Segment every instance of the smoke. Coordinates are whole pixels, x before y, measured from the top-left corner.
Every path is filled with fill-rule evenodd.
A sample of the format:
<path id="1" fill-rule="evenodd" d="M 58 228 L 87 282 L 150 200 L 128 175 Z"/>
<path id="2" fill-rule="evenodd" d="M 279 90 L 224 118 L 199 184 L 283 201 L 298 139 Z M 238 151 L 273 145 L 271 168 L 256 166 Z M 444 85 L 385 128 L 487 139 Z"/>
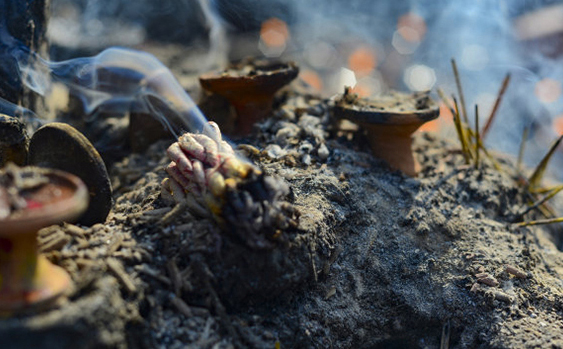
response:
<path id="1" fill-rule="evenodd" d="M 197 0 L 203 14 L 209 37 L 209 49 L 205 65 L 204 65 L 203 70 L 207 70 L 218 67 L 222 68 L 226 66 L 228 62 L 228 57 L 229 45 L 225 25 L 217 13 L 214 2 L 213 4 L 211 0 Z"/>
<path id="2" fill-rule="evenodd" d="M 556 116 L 563 114 L 563 97 L 559 95 L 549 96 L 563 80 L 563 48 L 552 41 L 542 47 L 530 46 L 536 42 L 524 33 L 522 17 L 542 7 L 553 14 L 553 0 L 483 0 L 473 1 L 453 0 L 381 1 L 359 0 L 272 0 L 266 1 L 186 0 L 164 6 L 149 0 L 141 0 L 135 4 L 111 0 L 80 0 L 74 10 L 83 12 L 79 19 L 86 19 L 80 27 L 94 34 L 79 40 L 90 43 L 96 37 L 106 37 L 97 30 L 109 24 L 126 22 L 131 25 L 122 28 L 141 28 L 143 32 L 129 42 L 134 45 L 145 39 L 164 39 L 163 32 L 185 44 L 188 38 L 205 38 L 209 48 L 201 65 L 204 69 L 225 64 L 229 53 L 236 51 L 245 55 L 261 55 L 260 24 L 275 16 L 287 23 L 290 31 L 279 58 L 298 60 L 303 72 L 314 71 L 323 81 L 320 92 L 327 96 L 342 92 L 343 86 L 352 82 L 366 93 L 373 95 L 391 88 L 402 90 L 444 89 L 448 95 L 456 92 L 450 59 L 455 58 L 460 69 L 468 110 L 479 103 L 481 118 L 486 118 L 492 108 L 495 97 L 506 74 L 511 73 L 511 82 L 487 139 L 489 145 L 511 154 L 517 151 L 523 127 L 532 126 L 540 150 L 556 135 L 551 125 Z M 61 83 L 82 100 L 88 113 L 101 108 L 117 109 L 130 107 L 132 101 L 145 111 L 157 111 L 160 116 L 173 114 L 181 120 L 181 128 L 195 131 L 205 126 L 205 119 L 168 70 L 151 55 L 137 51 L 111 48 L 91 58 L 82 58 L 56 63 L 45 61 L 14 43 L 13 39 L 4 35 L 1 42 L 10 49 L 24 83 L 42 95 L 48 95 L 56 83 Z M 367 52 L 374 68 L 362 71 L 352 69 L 351 58 Z M 225 20 L 234 29 L 244 32 L 230 48 Z M 51 37 L 64 38 L 63 32 L 70 26 L 62 24 L 57 33 L 51 32 Z M 237 46 L 242 38 L 256 40 L 255 45 Z M 108 26 L 113 35 L 128 31 Z M 56 4 L 74 4 L 68 0 L 54 0 Z M 538 155 L 529 148 L 531 159 Z M 537 94 L 547 90 L 547 97 Z M 540 33 L 550 33 L 543 27 Z"/>
<path id="3" fill-rule="evenodd" d="M 537 0 L 485 0 L 473 1 L 455 0 L 379 1 L 357 0 L 323 0 L 285 2 L 292 10 L 285 20 L 291 23 L 292 42 L 286 54 L 299 61 L 303 71 L 312 70 L 319 74 L 324 82 L 323 91 L 327 96 L 341 92 L 344 84 L 351 82 L 371 96 L 391 88 L 401 90 L 444 89 L 447 95 L 457 93 L 450 61 L 454 57 L 459 68 L 468 110 L 473 110 L 473 105 L 478 103 L 482 126 L 491 111 L 505 74 L 511 74 L 511 81 L 487 139 L 487 145 L 507 153 L 517 153 L 524 127 L 532 127 L 533 146 L 527 148 L 528 160 L 534 161 L 557 135 L 552 126 L 554 119 L 563 114 L 563 94 L 557 92 L 563 81 L 563 41 L 559 33 L 563 33 L 563 6 L 561 1 Z M 376 59 L 375 69 L 364 75 L 355 70 L 355 80 L 346 76 L 351 68 L 350 58 L 357 50 L 368 47 Z M 544 19 L 527 18 L 536 11 L 543 13 Z M 531 36 L 556 32 L 546 39 Z M 542 90 L 549 96 L 540 96 Z"/>
<path id="4" fill-rule="evenodd" d="M 17 73 L 22 83 L 33 91 L 45 97 L 50 96 L 59 84 L 65 86 L 69 94 L 82 100 L 85 114 L 91 114 L 96 110 L 128 112 L 132 108 L 155 115 L 176 136 L 185 131 L 202 132 L 211 136 L 215 134 L 209 127 L 205 118 L 197 106 L 168 69 L 157 59 L 149 53 L 123 48 L 110 48 L 93 57 L 78 58 L 60 62 L 51 62 L 42 58 L 10 36 L 2 24 L 0 28 L 1 47 L 5 57 L 11 57 L 17 67 Z M 3 108 L 9 108 L 8 104 Z"/>

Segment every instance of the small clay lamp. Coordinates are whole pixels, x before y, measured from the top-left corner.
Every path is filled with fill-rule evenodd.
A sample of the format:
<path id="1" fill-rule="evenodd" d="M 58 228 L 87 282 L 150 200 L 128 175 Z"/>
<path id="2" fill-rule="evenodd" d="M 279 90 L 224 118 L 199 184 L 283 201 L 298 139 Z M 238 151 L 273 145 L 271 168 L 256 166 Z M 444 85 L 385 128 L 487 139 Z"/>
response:
<path id="1" fill-rule="evenodd" d="M 429 92 L 419 92 L 411 94 L 392 92 L 387 95 L 370 98 L 360 98 L 347 88 L 342 96 L 336 100 L 334 111 L 335 117 L 347 119 L 358 124 L 366 130 L 373 155 L 386 161 L 391 168 L 400 170 L 407 175 L 413 177 L 418 173 L 420 166 L 413 156 L 411 135 L 423 124 L 439 116 L 439 107 L 429 96 Z"/>
<path id="2" fill-rule="evenodd" d="M 88 207 L 88 192 L 86 187 L 78 177 L 58 170 L 42 169 L 34 167 L 25 167 L 21 168 L 11 165 L 1 172 L 0 199 L 3 214 L 0 218 L 0 313 L 7 315 L 32 309 L 38 309 L 50 304 L 71 287 L 71 280 L 67 272 L 51 263 L 43 256 L 38 254 L 37 237 L 38 230 L 44 227 L 77 218 Z M 14 180 L 6 185 L 8 176 L 17 176 L 18 180 Z"/>
<path id="3" fill-rule="evenodd" d="M 297 77 L 300 69 L 293 63 L 275 63 L 264 61 L 258 61 L 246 60 L 223 71 L 205 74 L 200 77 L 200 84 L 204 89 L 227 98 L 236 109 L 237 117 L 235 125 L 236 134 L 244 136 L 250 133 L 255 122 L 261 120 L 271 112 L 274 96 L 277 91 Z"/>

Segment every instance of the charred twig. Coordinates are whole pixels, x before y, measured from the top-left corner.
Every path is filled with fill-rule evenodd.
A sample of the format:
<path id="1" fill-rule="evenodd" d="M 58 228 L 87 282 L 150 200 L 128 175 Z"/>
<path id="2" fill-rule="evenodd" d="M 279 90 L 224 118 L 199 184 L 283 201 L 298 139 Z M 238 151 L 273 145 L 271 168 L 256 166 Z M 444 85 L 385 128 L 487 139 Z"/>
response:
<path id="1" fill-rule="evenodd" d="M 191 318 L 194 315 L 189 305 L 185 302 L 178 296 L 176 294 L 170 293 L 169 297 L 171 304 L 175 306 L 175 308 L 187 318 Z"/>
<path id="2" fill-rule="evenodd" d="M 108 268 L 116 277 L 125 288 L 130 294 L 134 294 L 137 290 L 137 288 L 134 282 L 131 277 L 126 271 L 124 267 L 121 262 L 114 258 L 108 258 L 106 261 Z"/>
<path id="3" fill-rule="evenodd" d="M 485 138 L 489 130 L 496 115 L 499 106 L 502 100 L 504 94 L 508 86 L 510 79 L 510 74 L 507 74 L 505 78 L 504 79 L 496 99 L 494 106 L 488 119 L 481 133 L 481 139 Z"/>
<path id="4" fill-rule="evenodd" d="M 497 287 L 499 284 L 498 280 L 493 276 L 488 273 L 484 272 L 475 275 L 477 279 L 477 282 L 479 282 L 488 286 L 493 287 Z"/>
<path id="5" fill-rule="evenodd" d="M 460 79 L 459 73 L 455 59 L 452 58 L 451 61 L 452 68 L 453 70 L 457 88 L 460 100 L 462 111 L 462 115 L 465 123 L 468 124 L 468 120 L 467 113 L 464 96 Z"/>
<path id="6" fill-rule="evenodd" d="M 167 263 L 167 267 L 169 275 L 169 278 L 172 283 L 173 288 L 175 296 L 180 296 L 183 285 L 182 278 L 176 262 L 175 258 L 171 258 Z"/>
<path id="7" fill-rule="evenodd" d="M 199 256 L 194 256 L 192 265 L 194 271 L 201 280 L 210 296 L 216 313 L 219 317 L 221 323 L 227 331 L 229 335 L 235 343 L 240 343 L 240 339 L 235 329 L 230 320 L 226 310 L 219 297 L 217 293 L 210 282 L 210 278 L 211 272 L 208 267 L 203 260 L 203 257 Z"/>
<path id="8" fill-rule="evenodd" d="M 178 203 L 159 220 L 158 223 L 162 226 L 166 226 L 170 224 L 175 218 L 181 215 L 185 211 L 189 204 L 185 203 Z"/>
<path id="9" fill-rule="evenodd" d="M 168 286 L 170 286 L 172 283 L 169 278 L 163 275 L 158 271 L 151 268 L 146 264 L 141 264 L 143 265 L 139 265 L 135 266 L 134 270 L 143 274 L 151 277 L 155 279 Z"/>
<path id="10" fill-rule="evenodd" d="M 511 265 L 506 265 L 505 268 L 506 272 L 516 277 L 521 279 L 525 279 L 528 278 L 529 275 L 523 270 L 521 270 L 521 269 Z"/>
<path id="11" fill-rule="evenodd" d="M 553 143 L 548 152 L 540 162 L 535 169 L 533 173 L 529 179 L 529 190 L 533 190 L 539 186 L 544 174 L 548 164 L 553 154 L 563 139 L 563 134 Z"/>
<path id="12" fill-rule="evenodd" d="M 442 331 L 440 345 L 440 349 L 449 349 L 450 345 L 451 328 L 450 324 L 450 320 L 447 320 L 444 324 L 442 328 Z"/>

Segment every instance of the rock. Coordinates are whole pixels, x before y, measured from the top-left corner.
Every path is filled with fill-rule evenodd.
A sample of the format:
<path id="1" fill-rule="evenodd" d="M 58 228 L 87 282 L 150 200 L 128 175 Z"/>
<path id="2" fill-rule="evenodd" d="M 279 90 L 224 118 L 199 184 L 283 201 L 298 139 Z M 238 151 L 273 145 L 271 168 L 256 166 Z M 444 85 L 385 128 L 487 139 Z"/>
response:
<path id="1" fill-rule="evenodd" d="M 90 195 L 89 207 L 77 223 L 88 225 L 104 222 L 112 206 L 112 190 L 105 164 L 97 151 L 84 135 L 69 125 L 61 123 L 50 123 L 37 130 L 32 137 L 30 143 L 28 161 L 30 165 L 59 169 L 74 174 L 83 180 L 88 188 Z"/>
<path id="2" fill-rule="evenodd" d="M 317 153 L 319 157 L 322 161 L 325 161 L 328 157 L 330 153 L 327 147 L 324 143 L 322 143 L 317 151 Z"/>

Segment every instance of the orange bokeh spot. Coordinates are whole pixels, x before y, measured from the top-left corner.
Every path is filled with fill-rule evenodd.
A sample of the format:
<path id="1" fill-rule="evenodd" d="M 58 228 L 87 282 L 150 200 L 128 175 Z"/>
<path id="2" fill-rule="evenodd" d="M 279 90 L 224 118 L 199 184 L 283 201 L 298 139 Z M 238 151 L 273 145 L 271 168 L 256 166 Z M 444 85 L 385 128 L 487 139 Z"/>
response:
<path id="1" fill-rule="evenodd" d="M 560 82 L 549 78 L 545 78 L 536 83 L 534 92 L 536 96 L 541 102 L 546 103 L 550 103 L 554 102 L 559 99 L 562 93 L 562 87 Z"/>
<path id="2" fill-rule="evenodd" d="M 373 94 L 372 89 L 368 84 L 365 84 L 361 82 L 358 82 L 351 90 L 351 92 L 358 94 L 359 97 L 368 97 L 372 95 Z"/>
<path id="3" fill-rule="evenodd" d="M 443 129 L 453 124 L 453 116 L 450 110 L 444 103 L 440 103 L 440 116 L 436 119 L 426 123 L 421 126 L 418 130 L 418 132 L 433 132 L 438 133 Z"/>
<path id="4" fill-rule="evenodd" d="M 363 46 L 358 48 L 351 53 L 348 58 L 348 64 L 350 69 L 355 73 L 357 77 L 361 77 L 369 75 L 373 71 L 377 65 L 377 57 L 375 51 L 368 47 Z"/>
<path id="5" fill-rule="evenodd" d="M 426 24 L 423 18 L 419 15 L 413 12 L 409 12 L 401 16 L 398 21 L 397 28 L 398 32 L 403 38 L 405 40 L 409 42 L 416 42 L 421 41 L 425 34 L 426 34 L 427 28 Z"/>
<path id="6" fill-rule="evenodd" d="M 323 88 L 323 82 L 320 76 L 315 72 L 311 70 L 302 70 L 299 74 L 299 78 L 302 80 L 314 89 L 320 92 Z"/>
<path id="7" fill-rule="evenodd" d="M 562 135 L 563 135 L 563 115 L 558 115 L 560 116 L 555 117 L 552 123 L 554 129 L 557 134 Z"/>
<path id="8" fill-rule="evenodd" d="M 260 37 L 262 41 L 266 46 L 271 47 L 281 47 L 285 46 L 290 37 L 289 29 L 286 23 L 282 20 L 274 17 L 267 20 L 262 23 L 260 33 Z"/>

